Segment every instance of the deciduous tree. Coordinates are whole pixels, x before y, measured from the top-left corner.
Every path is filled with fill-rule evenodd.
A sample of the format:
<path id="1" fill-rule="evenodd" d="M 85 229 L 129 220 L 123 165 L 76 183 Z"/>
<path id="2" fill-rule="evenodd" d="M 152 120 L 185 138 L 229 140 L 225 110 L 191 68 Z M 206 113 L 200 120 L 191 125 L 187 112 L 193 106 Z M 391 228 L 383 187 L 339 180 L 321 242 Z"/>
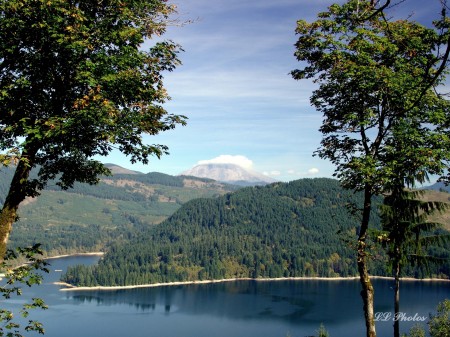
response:
<path id="1" fill-rule="evenodd" d="M 143 135 L 154 135 L 185 123 L 185 117 L 167 113 L 162 104 L 169 98 L 163 84 L 163 71 L 172 71 L 178 63 L 179 46 L 169 41 L 151 43 L 151 38 L 164 34 L 168 17 L 174 12 L 174 7 L 163 0 L 0 0 L 0 149 L 3 153 L 0 157 L 2 165 L 15 165 L 16 171 L 0 215 L 0 258 L 4 255 L 9 233 L 16 218 L 19 204 L 27 197 L 36 197 L 49 180 L 56 179 L 61 188 L 70 188 L 75 181 L 96 183 L 100 175 L 110 173 L 94 156 L 106 156 L 115 148 L 131 158 L 132 162 L 140 161 L 146 164 L 152 155 L 160 156 L 168 151 L 165 145 L 149 144 Z M 31 169 L 36 169 L 36 177 L 30 178 Z"/>
<path id="2" fill-rule="evenodd" d="M 389 182 L 397 178 L 398 169 L 402 167 L 403 180 L 413 179 L 421 174 L 431 174 L 444 175 L 450 158 L 449 123 L 449 103 L 434 89 L 444 82 L 449 52 L 449 21 L 444 10 L 432 29 L 409 20 L 390 20 L 386 13 L 391 2 L 351 0 L 341 5 L 333 5 L 325 12 L 319 14 L 316 21 L 309 23 L 303 20 L 298 21 L 297 30 L 296 58 L 303 63 L 303 67 L 291 73 L 296 80 L 312 79 L 319 85 L 311 97 L 311 104 L 325 116 L 320 131 L 324 134 L 317 154 L 336 165 L 335 175 L 347 189 L 364 192 L 364 202 L 361 208 L 361 220 L 357 240 L 357 260 L 362 290 L 367 336 L 376 336 L 373 307 L 374 291 L 369 277 L 368 260 L 368 231 L 373 196 L 386 192 L 392 187 Z M 397 142 L 405 139 L 408 131 L 413 138 L 398 149 Z"/>

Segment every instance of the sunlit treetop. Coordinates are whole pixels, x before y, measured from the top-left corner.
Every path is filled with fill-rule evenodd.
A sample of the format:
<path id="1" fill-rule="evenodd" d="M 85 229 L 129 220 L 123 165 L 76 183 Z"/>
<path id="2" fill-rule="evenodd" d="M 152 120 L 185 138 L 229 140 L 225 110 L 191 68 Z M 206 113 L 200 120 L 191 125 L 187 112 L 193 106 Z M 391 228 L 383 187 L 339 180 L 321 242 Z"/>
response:
<path id="1" fill-rule="evenodd" d="M 294 79 L 312 79 L 319 85 L 311 97 L 311 104 L 325 116 L 320 130 L 323 135 L 321 146 L 317 152 L 320 157 L 331 160 L 336 166 L 336 176 L 349 188 L 363 189 L 368 183 L 376 193 L 389 188 L 389 182 L 401 171 L 406 182 L 410 182 L 420 176 L 431 174 L 444 175 L 450 156 L 449 122 L 450 106 L 445 96 L 441 95 L 438 87 L 446 82 L 450 35 L 448 31 L 450 23 L 444 10 L 432 29 L 416 22 L 407 20 L 391 20 L 382 7 L 374 7 L 371 1 L 351 0 L 342 5 L 333 5 L 319 15 L 317 20 L 310 23 L 300 19 L 297 24 L 296 58 L 302 62 L 300 68 L 292 72 Z"/>
<path id="2" fill-rule="evenodd" d="M 142 49 L 143 43 L 150 45 L 151 39 L 164 34 L 168 20 L 175 10 L 174 6 L 159 0 L 0 0 L 0 149 L 3 153 L 0 158 L 4 164 L 21 163 L 30 167 L 40 166 L 39 179 L 29 183 L 30 191 L 41 188 L 48 179 L 58 176 L 62 187 L 70 187 L 74 181 L 96 182 L 99 174 L 107 173 L 107 169 L 97 161 L 92 160 L 92 156 L 105 156 L 117 148 L 132 160 L 147 163 L 151 155 L 159 156 L 168 152 L 167 146 L 156 144 L 146 144 L 143 135 L 154 135 L 185 123 L 185 117 L 167 113 L 162 104 L 170 99 L 163 85 L 163 72 L 173 70 L 179 64 L 178 55 L 181 47 L 170 41 L 154 43 L 148 50 Z"/>

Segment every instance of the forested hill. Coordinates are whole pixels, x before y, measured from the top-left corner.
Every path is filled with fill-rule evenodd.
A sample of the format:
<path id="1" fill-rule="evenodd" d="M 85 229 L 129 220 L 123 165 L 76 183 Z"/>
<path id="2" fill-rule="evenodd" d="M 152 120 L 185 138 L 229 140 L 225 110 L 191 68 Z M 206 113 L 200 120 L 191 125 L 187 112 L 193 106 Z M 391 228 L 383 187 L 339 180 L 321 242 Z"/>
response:
<path id="1" fill-rule="evenodd" d="M 243 188 L 236 192 L 212 199 L 198 199 L 189 201 L 168 219 L 126 245 L 120 244 L 114 245 L 97 266 L 91 267 L 80 266 L 70 269 L 63 279 L 69 283 L 88 286 L 103 285 L 107 286 L 144 284 L 164 282 L 232 278 L 266 278 L 312 276 L 332 277 L 357 275 L 354 252 L 349 246 L 348 241 L 354 239 L 359 222 L 347 213 L 346 205 L 350 202 L 361 204 L 361 196 L 341 189 L 337 180 L 328 179 L 305 179 L 286 183 L 277 183 L 262 187 Z M 372 250 L 374 261 L 371 270 L 372 275 L 385 275 L 385 265 L 379 252 Z M 435 275 L 450 274 L 449 264 L 430 270 Z M 422 269 L 404 269 L 409 276 L 423 277 Z M 449 257 L 448 250 L 433 251 L 442 257 Z M 376 225 L 380 220 L 374 217 L 371 222 Z"/>
<path id="2" fill-rule="evenodd" d="M 198 199 L 189 201 L 167 220 L 126 245 L 115 244 L 95 268 L 79 266 L 68 271 L 63 280 L 73 284 L 93 286 L 98 285 L 128 285 L 177 281 L 201 280 L 205 279 L 307 276 L 352 276 L 357 274 L 353 252 L 341 239 L 354 237 L 358 223 L 348 215 L 345 205 L 350 201 L 360 202 L 360 196 L 341 189 L 337 181 L 329 179 L 305 179 L 286 183 L 277 183 L 262 187 L 244 188 L 234 193 L 212 199 Z M 338 230 L 342 231 L 342 236 L 337 234 Z"/>
<path id="3" fill-rule="evenodd" d="M 105 250 L 110 242 L 125 241 L 149 227 L 166 219 L 186 202 L 192 199 L 202 197 L 215 197 L 237 189 L 237 187 L 216 182 L 212 180 L 192 177 L 177 177 L 155 172 L 146 174 L 115 174 L 110 177 L 103 177 L 98 185 L 76 184 L 73 189 L 63 191 L 54 183 L 50 183 L 40 196 L 33 199 L 29 198 L 22 203 L 19 210 L 20 219 L 13 227 L 10 246 L 25 246 L 41 243 L 44 250 L 50 255 Z M 4 168 L 0 169 L 0 204 L 3 203 L 13 172 L 12 168 Z"/>

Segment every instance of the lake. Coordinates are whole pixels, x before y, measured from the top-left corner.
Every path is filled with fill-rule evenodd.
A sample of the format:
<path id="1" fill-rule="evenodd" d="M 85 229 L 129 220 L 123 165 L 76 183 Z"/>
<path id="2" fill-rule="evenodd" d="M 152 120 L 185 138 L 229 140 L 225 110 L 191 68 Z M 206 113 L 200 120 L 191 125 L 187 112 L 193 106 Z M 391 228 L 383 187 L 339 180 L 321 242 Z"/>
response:
<path id="1" fill-rule="evenodd" d="M 332 337 L 365 336 L 365 331 L 359 282 L 354 280 L 326 281 L 322 280 L 260 281 L 237 281 L 221 283 L 100 291 L 60 291 L 61 287 L 53 284 L 62 274 L 54 270 L 64 270 L 70 265 L 95 263 L 99 257 L 91 256 L 75 256 L 49 260 L 51 273 L 46 275 L 42 285 L 24 289 L 24 296 L 16 297 L 8 302 L 2 301 L 2 307 L 19 308 L 27 297 L 42 297 L 49 306 L 48 310 L 32 310 L 31 317 L 44 323 L 46 337 L 154 337 L 300 337 L 317 335 L 318 328 L 322 322 Z M 439 301 L 450 297 L 450 282 L 428 282 L 406 281 L 401 284 L 401 311 L 408 317 L 428 317 L 430 312 L 434 312 Z M 376 295 L 375 311 L 387 319 L 377 322 L 377 336 L 392 336 L 392 318 L 385 316 L 392 313 L 393 282 L 388 280 L 374 280 Z M 414 323 L 401 323 L 402 332 L 407 332 Z M 37 336 L 37 334 L 25 333 L 25 336 Z"/>

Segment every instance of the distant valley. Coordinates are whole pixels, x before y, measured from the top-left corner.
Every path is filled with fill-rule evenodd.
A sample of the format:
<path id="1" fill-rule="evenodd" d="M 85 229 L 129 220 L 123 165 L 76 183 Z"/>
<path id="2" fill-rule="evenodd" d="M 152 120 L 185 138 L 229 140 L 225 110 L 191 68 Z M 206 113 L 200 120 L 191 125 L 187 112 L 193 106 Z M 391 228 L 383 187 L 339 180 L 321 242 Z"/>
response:
<path id="1" fill-rule="evenodd" d="M 143 173 L 127 170 L 111 163 L 109 166 L 114 174 L 110 177 L 104 177 L 98 185 L 76 184 L 73 189 L 62 191 L 55 184 L 51 184 L 36 198 L 28 198 L 22 204 L 19 211 L 20 219 L 14 226 L 10 240 L 9 247 L 30 245 L 39 242 L 49 256 L 78 252 L 103 251 L 112 242 L 125 241 L 150 227 L 163 221 L 189 200 L 204 197 L 215 197 L 236 190 L 238 187 L 202 178 L 166 175 L 161 173 Z M 13 172 L 11 168 L 1 168 L 0 173 L 0 203 L 3 203 Z"/>
<path id="2" fill-rule="evenodd" d="M 108 251 L 96 270 L 78 270 L 67 277 L 70 282 L 89 285 L 118 285 L 203 279 L 240 277 L 352 276 L 356 274 L 353 251 L 344 241 L 355 237 L 359 223 L 346 212 L 345 205 L 349 202 L 361 203 L 360 195 L 342 189 L 337 180 L 323 178 L 298 180 L 287 183 L 273 183 L 265 186 L 241 187 L 209 179 L 190 176 L 172 176 L 155 172 L 146 174 L 128 170 L 116 165 L 108 164 L 114 176 L 103 177 L 99 185 L 76 184 L 73 189 L 62 191 L 54 184 L 50 184 L 39 197 L 26 199 L 20 207 L 20 220 L 14 225 L 9 245 L 13 247 L 40 243 L 48 256 L 83 252 Z M 450 194 L 439 185 L 434 185 L 423 198 L 448 202 Z M 12 176 L 12 169 L 1 169 L 0 174 L 0 200 L 2 204 Z M 450 229 L 449 212 L 434 219 L 443 223 Z M 450 275 L 450 266 L 434 270 L 434 275 Z M 373 268 L 380 275 L 384 273 L 384 265 L 375 259 Z M 379 221 L 376 216 L 371 220 L 375 225 Z M 106 276 L 110 270 L 116 271 L 113 275 Z M 448 252 L 439 252 L 444 257 Z"/>

